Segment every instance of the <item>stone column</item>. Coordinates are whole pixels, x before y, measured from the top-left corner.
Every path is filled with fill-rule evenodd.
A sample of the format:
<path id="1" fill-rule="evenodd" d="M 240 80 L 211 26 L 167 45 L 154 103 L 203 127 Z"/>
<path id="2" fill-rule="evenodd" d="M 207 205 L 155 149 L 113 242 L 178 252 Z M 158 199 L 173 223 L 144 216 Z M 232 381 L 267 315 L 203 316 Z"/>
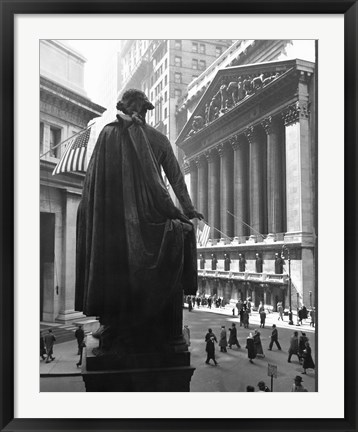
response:
<path id="1" fill-rule="evenodd" d="M 227 142 L 219 145 L 217 148 L 220 156 L 220 211 L 221 230 L 227 237 L 234 237 L 234 217 L 232 216 L 233 212 L 233 151 Z"/>
<path id="2" fill-rule="evenodd" d="M 263 182 L 264 178 L 263 153 L 264 146 L 260 135 L 258 132 L 257 127 L 250 127 L 244 132 L 250 144 L 249 160 L 250 178 L 250 224 L 253 229 L 251 231 L 251 235 L 261 238 L 258 233 L 263 234 L 265 230 L 264 221 L 264 217 L 265 213 L 264 208 L 265 204 L 264 193 L 264 186 Z"/>
<path id="3" fill-rule="evenodd" d="M 270 116 L 261 123 L 267 135 L 267 199 L 268 233 L 273 236 L 277 233 L 281 233 L 284 231 L 283 218 L 283 210 L 284 198 L 283 193 L 285 180 L 283 176 L 282 160 L 283 144 L 283 125 L 281 120 Z"/>
<path id="4" fill-rule="evenodd" d="M 60 291 L 60 303 L 61 305 L 59 315 L 55 318 L 60 321 L 65 321 L 83 317 L 82 312 L 76 312 L 74 309 L 75 297 L 75 286 L 76 270 L 75 266 L 76 262 L 76 222 L 77 210 L 81 197 L 79 194 L 68 191 L 64 191 L 63 194 L 64 205 L 63 212 L 63 227 L 62 236 L 64 255 L 64 259 L 62 269 L 62 278 L 64 285 Z"/>
<path id="5" fill-rule="evenodd" d="M 216 149 L 211 149 L 206 152 L 206 155 L 208 163 L 208 221 L 211 228 L 210 234 L 210 238 L 215 239 L 221 236 L 219 232 L 213 228 L 220 229 L 220 207 L 218 204 L 220 201 L 220 174 L 219 155 Z"/>
<path id="6" fill-rule="evenodd" d="M 192 161 L 189 161 L 190 183 L 190 194 L 194 207 L 197 207 L 198 203 L 198 169 L 196 164 L 194 160 L 190 160 Z"/>
<path id="7" fill-rule="evenodd" d="M 205 156 L 201 154 L 196 160 L 197 167 L 198 171 L 198 211 L 202 213 L 207 220 L 208 214 L 208 181 L 207 162 Z"/>
<path id="8" fill-rule="evenodd" d="M 234 223 L 234 236 L 248 236 L 248 228 L 244 223 L 249 224 L 248 184 L 248 170 L 247 172 L 248 164 L 248 145 L 247 141 L 243 135 L 237 136 L 237 135 L 232 138 L 230 142 L 232 146 L 234 153 L 233 159 L 234 163 L 233 175 L 234 177 L 234 216 L 235 214 Z"/>
<path id="9" fill-rule="evenodd" d="M 298 101 L 290 106 L 282 113 L 285 127 L 286 153 L 286 191 L 287 231 L 285 235 L 285 241 L 290 242 L 295 241 L 299 241 L 307 245 L 311 245 L 315 242 L 313 234 L 314 230 L 314 222 L 313 183 L 311 145 L 311 141 L 309 123 L 309 111 L 307 102 Z"/>

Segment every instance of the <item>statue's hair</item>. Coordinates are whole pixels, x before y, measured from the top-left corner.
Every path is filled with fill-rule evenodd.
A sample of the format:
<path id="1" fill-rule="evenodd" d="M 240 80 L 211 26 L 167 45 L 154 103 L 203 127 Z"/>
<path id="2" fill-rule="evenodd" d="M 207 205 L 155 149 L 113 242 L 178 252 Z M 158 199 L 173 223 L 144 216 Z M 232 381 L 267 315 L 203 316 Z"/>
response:
<path id="1" fill-rule="evenodd" d="M 148 110 L 154 109 L 154 107 L 148 99 L 144 92 L 141 91 L 136 89 L 130 89 L 126 91 L 123 93 L 122 98 L 117 104 L 117 109 L 121 111 L 125 114 L 130 114 L 127 109 L 133 102 L 133 101 L 137 100 L 141 102 L 143 102 L 142 109 L 143 110 Z"/>

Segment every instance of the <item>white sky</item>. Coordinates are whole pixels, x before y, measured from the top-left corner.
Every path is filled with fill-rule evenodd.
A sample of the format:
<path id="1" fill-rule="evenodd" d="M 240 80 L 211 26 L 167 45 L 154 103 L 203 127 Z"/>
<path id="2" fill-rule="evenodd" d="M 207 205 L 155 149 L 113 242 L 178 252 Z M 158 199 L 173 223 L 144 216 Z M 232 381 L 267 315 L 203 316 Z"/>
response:
<path id="1" fill-rule="evenodd" d="M 87 59 L 84 70 L 84 86 L 89 98 L 95 101 L 101 96 L 98 93 L 98 77 L 104 76 L 104 69 L 106 66 L 106 59 L 110 53 L 114 51 L 118 45 L 118 40 L 63 40 L 62 41 L 77 51 Z"/>

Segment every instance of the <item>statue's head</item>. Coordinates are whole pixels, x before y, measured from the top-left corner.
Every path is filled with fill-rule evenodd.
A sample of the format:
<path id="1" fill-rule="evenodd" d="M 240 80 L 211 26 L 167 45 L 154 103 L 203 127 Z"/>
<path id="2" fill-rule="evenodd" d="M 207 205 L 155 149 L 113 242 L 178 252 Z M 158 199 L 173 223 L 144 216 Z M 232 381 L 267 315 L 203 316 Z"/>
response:
<path id="1" fill-rule="evenodd" d="M 134 113 L 138 113 L 144 120 L 147 110 L 151 110 L 155 108 L 154 107 L 147 97 L 144 92 L 136 89 L 130 89 L 125 91 L 123 95 L 121 100 L 117 104 L 117 109 L 121 111 L 125 114 L 132 116 Z"/>

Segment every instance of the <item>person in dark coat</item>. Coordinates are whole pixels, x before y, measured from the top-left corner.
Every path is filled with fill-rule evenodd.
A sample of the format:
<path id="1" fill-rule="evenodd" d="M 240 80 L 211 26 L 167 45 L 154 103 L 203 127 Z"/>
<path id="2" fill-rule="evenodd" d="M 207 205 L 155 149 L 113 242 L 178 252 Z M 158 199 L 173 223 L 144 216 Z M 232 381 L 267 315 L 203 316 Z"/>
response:
<path id="1" fill-rule="evenodd" d="M 208 305 L 209 309 L 211 309 L 212 303 L 212 297 L 209 297 L 208 300 Z"/>
<path id="2" fill-rule="evenodd" d="M 43 361 L 44 360 L 46 359 L 45 353 L 46 355 L 45 342 L 44 344 L 44 339 L 41 332 L 40 333 L 40 355 Z"/>
<path id="3" fill-rule="evenodd" d="M 208 332 L 205 337 L 206 345 L 207 358 L 205 363 L 209 365 L 210 360 L 214 361 L 215 366 L 219 365 L 218 364 L 215 358 L 215 342 L 217 342 L 216 336 L 213 333 L 211 329 L 208 329 Z"/>
<path id="4" fill-rule="evenodd" d="M 248 309 L 247 309 L 243 311 L 243 322 L 244 328 L 249 328 L 249 313 Z"/>
<path id="5" fill-rule="evenodd" d="M 227 348 L 226 348 L 228 344 L 227 337 L 227 332 L 224 325 L 221 328 L 219 344 L 221 353 L 222 352 L 227 352 Z"/>
<path id="6" fill-rule="evenodd" d="M 260 312 L 260 328 L 265 328 L 266 313 L 264 309 Z"/>
<path id="7" fill-rule="evenodd" d="M 255 329 L 253 337 L 256 354 L 258 356 L 260 356 L 264 358 L 265 356 L 263 352 L 263 350 L 260 336 L 260 332 L 256 329 Z"/>
<path id="8" fill-rule="evenodd" d="M 306 341 L 305 345 L 305 349 L 303 351 L 303 366 L 304 372 L 303 370 L 302 374 L 306 374 L 307 373 L 306 370 L 309 369 L 315 369 L 315 365 L 312 358 L 311 349 L 309 342 L 310 341 Z"/>
<path id="9" fill-rule="evenodd" d="M 275 343 L 279 351 L 280 349 L 281 351 L 281 347 L 278 341 L 278 332 L 275 324 L 273 324 L 272 327 L 271 342 L 270 340 L 269 348 L 268 348 L 271 352 L 273 345 L 273 343 Z"/>
<path id="10" fill-rule="evenodd" d="M 270 390 L 267 386 L 264 381 L 260 381 L 258 384 L 259 392 L 270 392 Z"/>
<path id="11" fill-rule="evenodd" d="M 305 332 L 301 332 L 301 336 L 299 338 L 299 342 L 298 353 L 300 361 L 301 363 L 303 359 L 303 352 L 305 349 L 305 344 L 308 340 L 308 337 L 307 337 Z"/>
<path id="12" fill-rule="evenodd" d="M 310 315 L 311 319 L 310 326 L 315 327 L 315 309 L 314 306 L 310 312 Z"/>
<path id="13" fill-rule="evenodd" d="M 291 358 L 293 354 L 297 356 L 299 361 L 300 361 L 300 358 L 298 352 L 299 345 L 298 338 L 298 333 L 296 330 L 292 336 L 291 335 L 290 342 L 290 346 L 288 351 L 289 355 L 288 358 L 288 362 L 291 362 Z"/>
<path id="14" fill-rule="evenodd" d="M 234 323 L 232 323 L 232 327 L 230 328 L 229 329 L 230 334 L 228 344 L 229 348 L 232 348 L 232 345 L 236 345 L 238 348 L 242 348 L 241 347 L 237 338 L 237 333 L 236 324 Z"/>
<path id="15" fill-rule="evenodd" d="M 103 128 L 99 136 L 87 169 L 82 196 L 77 215 L 75 310 L 82 311 L 86 316 L 100 316 L 101 329 L 98 333 L 100 340 L 98 355 L 118 350 L 117 343 L 124 351 L 145 352 L 162 348 L 169 343 L 171 330 L 168 312 L 173 307 L 176 295 L 183 286 L 184 294 L 196 295 L 197 289 L 197 257 L 195 233 L 191 219 L 204 217 L 193 206 L 178 162 L 174 154 L 171 144 L 165 135 L 147 124 L 145 120 L 146 112 L 155 108 L 142 91 L 131 89 L 126 91 L 116 106 L 121 111 L 116 120 Z M 180 204 L 180 209 L 175 206 L 161 174 L 162 168 Z M 138 345 L 136 335 L 144 328 L 152 337 Z"/>
<path id="16" fill-rule="evenodd" d="M 193 308 L 191 299 L 189 296 L 188 301 L 188 308 L 189 312 L 191 312 Z"/>
<path id="17" fill-rule="evenodd" d="M 84 340 L 85 334 L 82 325 L 79 325 L 76 331 L 75 332 L 75 336 L 77 340 L 78 346 L 78 353 L 76 354 L 80 355 L 81 353 L 81 347 Z"/>
<path id="18" fill-rule="evenodd" d="M 48 363 L 51 361 L 55 360 L 55 358 L 53 355 L 53 349 L 56 338 L 52 332 L 52 329 L 49 329 L 47 334 L 44 337 L 44 341 L 46 349 L 47 356 L 46 359 L 46 363 Z"/>
<path id="19" fill-rule="evenodd" d="M 256 353 L 255 349 L 254 340 L 251 334 L 247 338 L 246 344 L 246 348 L 248 351 L 248 356 L 250 363 L 254 363 L 252 359 L 256 358 Z"/>

